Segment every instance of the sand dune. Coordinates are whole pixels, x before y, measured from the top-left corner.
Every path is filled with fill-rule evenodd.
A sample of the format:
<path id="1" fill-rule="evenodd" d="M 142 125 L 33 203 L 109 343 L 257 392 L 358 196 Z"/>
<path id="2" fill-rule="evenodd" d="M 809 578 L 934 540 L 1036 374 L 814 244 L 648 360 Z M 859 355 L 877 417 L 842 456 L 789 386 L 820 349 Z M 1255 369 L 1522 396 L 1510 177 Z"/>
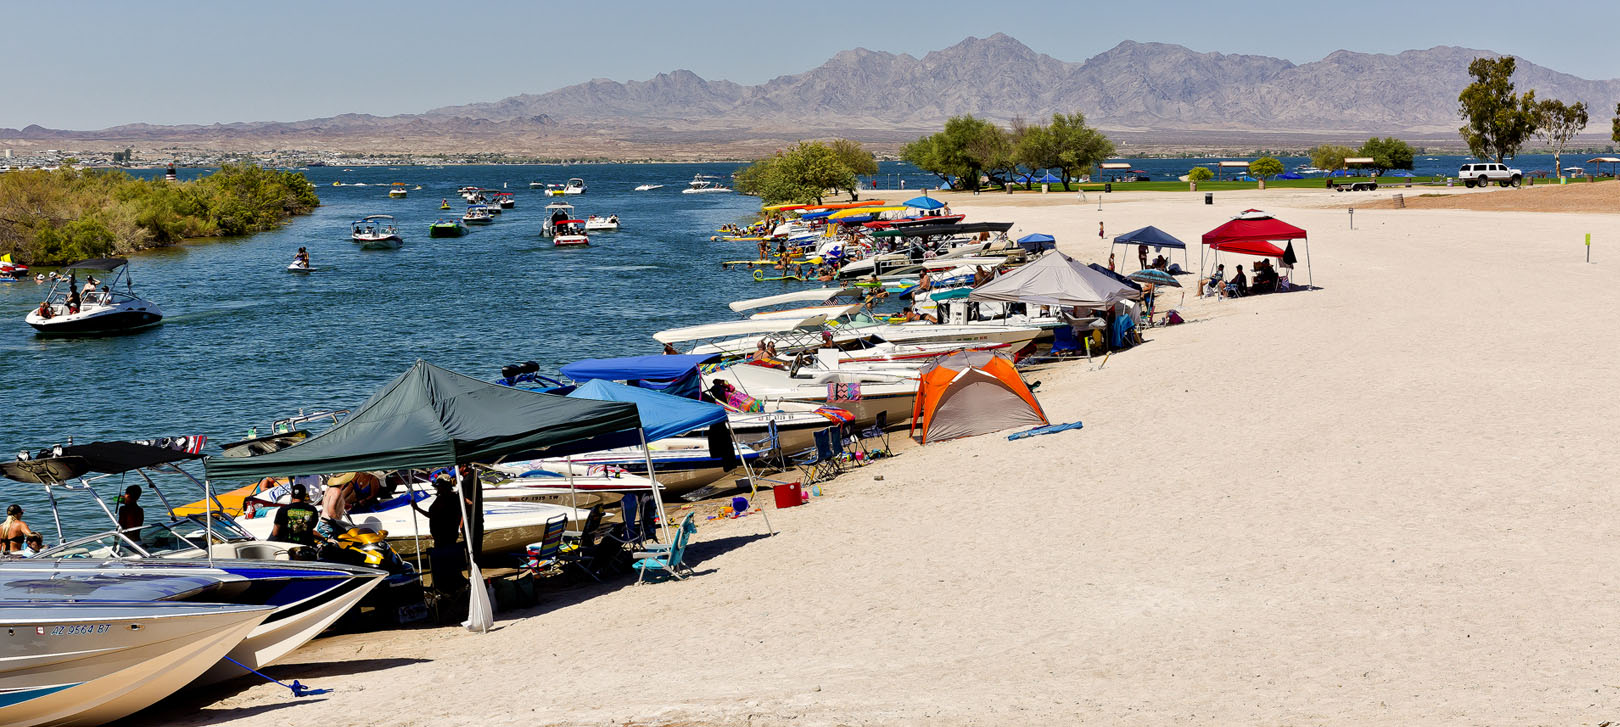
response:
<path id="1" fill-rule="evenodd" d="M 1099 365 L 1077 362 L 1037 372 L 1042 402 L 1053 421 L 1084 420 L 1085 429 L 1013 442 L 995 435 L 928 446 L 847 474 L 810 506 L 771 514 L 782 534 L 759 539 L 757 518 L 706 525 L 698 535 L 699 576 L 684 582 L 566 593 L 480 637 L 449 629 L 324 638 L 275 671 L 333 692 L 294 703 L 274 686 L 254 686 L 166 722 L 178 724 L 911 724 L 1593 724 L 1611 718 L 1620 692 L 1620 634 L 1613 568 L 1620 559 L 1610 418 L 1620 407 L 1613 326 L 1620 290 L 1604 270 L 1620 259 L 1615 215 L 1358 208 L 1355 231 L 1325 191 L 1267 193 L 1219 193 L 1214 207 L 1189 194 L 1109 195 L 1101 210 L 1070 195 L 947 197 L 974 219 L 1015 219 L 1019 233 L 1048 232 L 1082 260 L 1107 260 L 1096 222 L 1113 234 L 1151 223 L 1189 241 L 1246 207 L 1262 207 L 1310 231 L 1315 291 L 1218 302 L 1165 296 L 1191 323 L 1148 331 L 1148 343 Z M 1583 262 L 1583 233 L 1594 232 L 1594 265 Z M 361 672 L 323 663 L 375 659 Z"/>

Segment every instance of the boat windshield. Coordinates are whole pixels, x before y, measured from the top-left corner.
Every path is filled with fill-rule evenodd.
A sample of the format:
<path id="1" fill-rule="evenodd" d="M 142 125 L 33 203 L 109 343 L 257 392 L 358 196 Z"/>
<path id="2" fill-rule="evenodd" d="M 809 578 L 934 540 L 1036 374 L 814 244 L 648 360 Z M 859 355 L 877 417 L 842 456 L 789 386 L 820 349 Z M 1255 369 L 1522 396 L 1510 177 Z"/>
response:
<path id="1" fill-rule="evenodd" d="M 151 557 L 160 558 L 199 554 L 207 540 L 208 525 L 203 515 L 193 515 L 167 522 L 150 524 L 127 531 L 109 531 L 72 540 L 42 552 L 39 558 L 106 559 Z M 216 517 L 212 525 L 214 544 L 255 540 L 228 518 Z"/>

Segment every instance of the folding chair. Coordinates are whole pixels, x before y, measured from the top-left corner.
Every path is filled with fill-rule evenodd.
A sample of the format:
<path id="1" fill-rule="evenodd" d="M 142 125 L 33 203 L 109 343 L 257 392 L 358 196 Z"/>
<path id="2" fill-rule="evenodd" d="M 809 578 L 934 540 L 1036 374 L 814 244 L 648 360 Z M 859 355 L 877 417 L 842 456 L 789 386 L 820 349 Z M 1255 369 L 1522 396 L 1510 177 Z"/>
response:
<path id="1" fill-rule="evenodd" d="M 859 443 L 864 452 L 870 454 L 873 450 L 867 445 L 866 440 L 881 439 L 883 451 L 888 452 L 889 448 L 888 421 L 888 414 L 887 410 L 880 410 L 876 416 L 874 425 L 859 432 L 860 439 Z"/>
<path id="2" fill-rule="evenodd" d="M 814 432 L 815 446 L 813 452 L 808 456 L 795 461 L 803 473 L 803 484 L 808 485 L 842 473 L 843 467 L 839 455 L 842 451 L 842 439 L 837 425 Z"/>
<path id="3" fill-rule="evenodd" d="M 527 552 L 527 567 L 536 572 L 553 573 L 559 571 L 563 562 L 561 551 L 563 543 L 563 534 L 567 525 L 566 515 L 558 515 L 547 521 L 544 527 L 541 541 L 535 545 L 531 545 Z"/>
<path id="4" fill-rule="evenodd" d="M 635 560 L 631 565 L 638 573 L 637 585 L 643 583 L 649 573 L 656 572 L 665 574 L 676 579 L 682 579 L 681 569 L 691 573 L 693 569 L 683 564 L 684 554 L 691 537 L 697 530 L 692 513 L 688 512 L 681 525 L 675 534 L 671 546 L 668 550 L 647 551 L 634 553 Z"/>

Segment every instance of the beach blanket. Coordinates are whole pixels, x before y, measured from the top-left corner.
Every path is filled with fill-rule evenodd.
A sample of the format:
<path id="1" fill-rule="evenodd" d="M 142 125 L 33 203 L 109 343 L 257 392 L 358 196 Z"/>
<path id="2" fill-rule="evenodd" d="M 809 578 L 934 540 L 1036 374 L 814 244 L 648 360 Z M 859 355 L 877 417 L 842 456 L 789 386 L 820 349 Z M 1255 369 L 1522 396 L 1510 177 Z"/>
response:
<path id="1" fill-rule="evenodd" d="M 1042 435 L 1055 433 L 1072 429 L 1079 429 L 1083 427 L 1083 423 L 1079 421 L 1075 422 L 1042 426 L 1008 435 L 1007 440 L 1015 440 Z"/>
<path id="2" fill-rule="evenodd" d="M 814 412 L 825 417 L 830 421 L 842 423 L 852 423 L 855 419 L 853 413 L 845 409 L 834 407 L 820 407 Z"/>

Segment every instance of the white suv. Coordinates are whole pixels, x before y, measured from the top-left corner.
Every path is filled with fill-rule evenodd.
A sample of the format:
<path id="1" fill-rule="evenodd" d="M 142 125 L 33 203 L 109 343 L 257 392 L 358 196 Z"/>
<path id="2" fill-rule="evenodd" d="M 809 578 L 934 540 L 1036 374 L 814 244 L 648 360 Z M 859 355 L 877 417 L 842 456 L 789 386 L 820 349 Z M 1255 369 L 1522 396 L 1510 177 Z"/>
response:
<path id="1" fill-rule="evenodd" d="M 1459 175 L 1466 187 L 1472 188 L 1477 184 L 1481 186 L 1486 186 L 1491 182 L 1495 182 L 1504 187 L 1512 186 L 1517 187 L 1521 185 L 1523 175 L 1520 170 L 1510 168 L 1499 162 L 1464 164 L 1460 166 Z"/>

